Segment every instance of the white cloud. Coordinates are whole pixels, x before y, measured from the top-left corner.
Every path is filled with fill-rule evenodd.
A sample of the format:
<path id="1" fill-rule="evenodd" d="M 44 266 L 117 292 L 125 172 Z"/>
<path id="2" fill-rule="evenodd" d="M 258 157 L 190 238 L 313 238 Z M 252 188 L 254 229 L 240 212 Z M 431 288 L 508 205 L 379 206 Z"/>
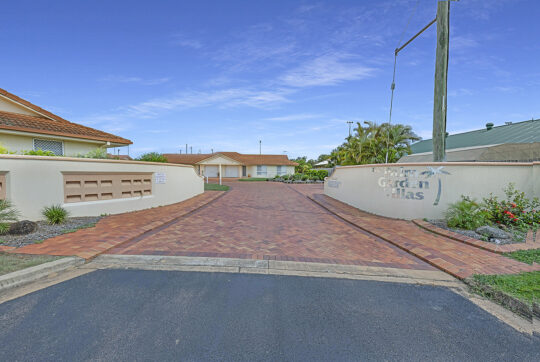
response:
<path id="1" fill-rule="evenodd" d="M 335 85 L 346 81 L 359 80 L 372 76 L 376 69 L 367 67 L 359 63 L 345 60 L 350 57 L 337 54 L 338 55 L 329 55 L 321 56 L 298 67 L 289 71 L 281 76 L 279 80 L 287 86 L 298 87 L 320 86 Z"/>
<path id="2" fill-rule="evenodd" d="M 259 90 L 235 88 L 212 91 L 196 91 L 186 92 L 166 97 L 154 98 L 137 104 L 124 106 L 105 114 L 99 114 L 87 117 L 87 123 L 95 125 L 103 124 L 106 127 L 111 127 L 110 132 L 114 126 L 116 131 L 124 130 L 132 126 L 125 120 L 131 120 L 134 118 L 154 118 L 165 112 L 192 108 L 213 106 L 219 108 L 225 108 L 243 106 L 259 108 L 263 109 L 272 108 L 282 103 L 289 102 L 287 95 L 294 91 L 286 89 L 268 90 Z"/>
<path id="3" fill-rule="evenodd" d="M 195 49 L 199 49 L 203 47 L 203 44 L 199 41 L 195 39 L 191 39 L 179 34 L 175 34 L 177 35 L 173 35 L 173 39 L 171 42 L 172 45 L 190 48 Z"/>
<path id="4" fill-rule="evenodd" d="M 165 83 L 171 80 L 167 77 L 149 79 L 145 79 L 138 77 L 134 77 L 115 75 L 109 75 L 98 80 L 103 82 L 118 83 L 131 83 L 145 85 L 157 85 Z"/>
<path id="5" fill-rule="evenodd" d="M 323 116 L 316 114 L 291 114 L 289 115 L 266 118 L 265 120 L 269 121 L 282 122 L 295 121 L 313 119 L 317 118 L 321 118 Z"/>

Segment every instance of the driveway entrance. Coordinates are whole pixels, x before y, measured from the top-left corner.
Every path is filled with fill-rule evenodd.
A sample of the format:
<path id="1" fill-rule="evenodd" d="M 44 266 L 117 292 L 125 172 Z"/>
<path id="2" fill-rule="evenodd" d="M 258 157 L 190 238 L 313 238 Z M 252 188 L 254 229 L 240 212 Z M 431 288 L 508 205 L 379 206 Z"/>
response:
<path id="1" fill-rule="evenodd" d="M 411 269 L 434 270 L 431 266 L 398 248 L 343 221 L 311 201 L 293 187 L 301 188 L 301 192 L 322 191 L 322 185 L 307 185 L 289 186 L 281 183 L 259 182 L 230 182 L 231 189 L 224 196 L 167 227 L 112 249 L 107 253 L 114 254 L 126 254 L 231 257 L 301 261 L 388 267 Z"/>

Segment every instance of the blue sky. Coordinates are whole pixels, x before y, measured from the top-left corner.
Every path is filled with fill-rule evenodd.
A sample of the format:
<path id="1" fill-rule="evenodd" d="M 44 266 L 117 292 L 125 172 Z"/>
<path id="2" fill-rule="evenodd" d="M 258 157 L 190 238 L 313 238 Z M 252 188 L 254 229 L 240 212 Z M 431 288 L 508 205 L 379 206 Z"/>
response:
<path id="1" fill-rule="evenodd" d="M 12 1 L 4 4 L 0 33 L 2 47 L 0 87 L 18 95 L 69 120 L 114 133 L 132 140 L 131 156 L 150 151 L 177 152 L 188 143 L 194 152 L 229 151 L 256 153 L 261 138 L 263 153 L 286 153 L 291 157 L 328 153 L 348 135 L 347 120 L 387 122 L 394 51 L 417 1 L 232 1 L 50 1 Z M 449 71 L 448 130 L 452 133 L 483 127 L 487 121 L 497 124 L 540 117 L 540 23 L 538 19 L 540 5 L 537 1 L 462 0 L 451 5 L 451 47 Z M 431 134 L 435 45 L 434 26 L 399 54 L 393 121 L 412 125 L 419 135 L 429 139 Z M 436 1 L 421 0 L 402 39 L 407 39 L 435 17 Z"/>

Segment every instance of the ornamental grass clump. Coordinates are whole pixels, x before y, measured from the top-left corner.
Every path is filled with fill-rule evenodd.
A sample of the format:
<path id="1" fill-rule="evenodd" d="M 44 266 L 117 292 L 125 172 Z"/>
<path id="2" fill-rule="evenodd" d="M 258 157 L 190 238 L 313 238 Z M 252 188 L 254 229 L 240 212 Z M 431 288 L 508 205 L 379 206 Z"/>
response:
<path id="1" fill-rule="evenodd" d="M 446 220 L 449 227 L 472 230 L 489 223 L 489 212 L 474 200 L 465 196 L 461 196 L 461 200 L 450 205 L 445 215 Z"/>
<path id="2" fill-rule="evenodd" d="M 50 225 L 59 224 L 65 222 L 69 215 L 69 212 L 60 205 L 51 205 L 53 206 L 46 207 L 42 210 L 42 214 L 47 220 Z"/>
<path id="3" fill-rule="evenodd" d="M 4 234 L 8 232 L 11 222 L 15 222 L 18 220 L 19 212 L 15 209 L 10 201 L 6 200 L 0 200 L 0 234 Z"/>

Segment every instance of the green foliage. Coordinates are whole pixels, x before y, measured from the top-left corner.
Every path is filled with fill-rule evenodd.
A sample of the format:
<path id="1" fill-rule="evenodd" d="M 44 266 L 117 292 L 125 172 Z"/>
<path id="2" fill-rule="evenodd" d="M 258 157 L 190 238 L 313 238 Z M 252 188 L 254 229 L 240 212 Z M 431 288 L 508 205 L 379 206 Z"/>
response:
<path id="1" fill-rule="evenodd" d="M 8 154 L 11 152 L 8 149 L 3 146 L 2 145 L 0 142 L 0 154 Z"/>
<path id="2" fill-rule="evenodd" d="M 154 162 L 159 162 L 163 163 L 168 162 L 167 158 L 162 154 L 155 152 L 149 152 L 151 153 L 146 153 L 135 159 L 139 161 Z"/>
<path id="3" fill-rule="evenodd" d="M 49 224 L 59 224 L 65 222 L 65 221 L 69 215 L 68 211 L 65 209 L 60 205 L 51 205 L 53 206 L 45 207 L 42 211 L 42 215 L 48 220 Z"/>
<path id="4" fill-rule="evenodd" d="M 99 159 L 107 159 L 108 157 L 107 149 L 105 148 L 96 148 L 83 155 L 78 155 L 78 157 L 86 158 Z"/>
<path id="5" fill-rule="evenodd" d="M 9 230 L 10 228 L 10 224 L 8 223 L 4 223 L 0 222 L 0 235 L 6 234 Z"/>
<path id="6" fill-rule="evenodd" d="M 354 130 L 354 134 L 346 138 L 345 142 L 332 151 L 330 160 L 332 164 L 341 165 L 374 164 L 386 162 L 386 155 L 388 152 L 388 162 L 391 163 L 397 162 L 401 157 L 410 153 L 410 143 L 421 139 L 412 131 L 412 127 L 407 125 L 383 123 L 379 125 L 372 122 L 364 122 L 365 127 L 358 121 L 357 126 Z"/>
<path id="7" fill-rule="evenodd" d="M 298 163 L 298 164 L 295 168 L 295 173 L 304 173 L 312 168 L 312 166 L 313 160 L 308 161 L 306 156 L 302 156 L 304 157 L 299 157 L 295 159 L 292 159 L 292 161 Z"/>
<path id="8" fill-rule="evenodd" d="M 36 150 L 31 150 L 23 151 L 22 154 L 24 155 L 43 156 L 49 156 L 60 157 L 62 156 L 58 156 L 51 151 L 44 151 L 40 149 Z"/>
<path id="9" fill-rule="evenodd" d="M 489 213 L 475 201 L 467 197 L 462 196 L 460 201 L 451 204 L 446 213 L 445 216 L 448 226 L 462 229 L 473 230 L 488 223 L 489 223 Z"/>
<path id="10" fill-rule="evenodd" d="M 205 183 L 204 186 L 204 190 L 207 191 L 228 191 L 230 187 L 226 185 L 222 185 L 210 183 Z"/>
<path id="11" fill-rule="evenodd" d="M 540 210 L 539 212 L 540 203 L 539 198 L 527 199 L 525 193 L 516 190 L 514 184 L 510 183 L 504 190 L 506 196 L 506 200 L 499 200 L 496 196 L 490 195 L 490 197 L 484 199 L 484 204 L 490 215 L 490 220 L 497 224 L 515 227 L 525 230 L 531 228 L 537 228 L 540 221 Z"/>
<path id="12" fill-rule="evenodd" d="M 533 249 L 529 250 L 521 250 L 503 254 L 506 256 L 525 263 L 530 264 L 532 265 L 534 261 L 534 263 L 540 264 L 540 249 Z"/>
<path id="13" fill-rule="evenodd" d="M 540 299 L 540 271 L 533 272 L 527 272 L 518 274 L 500 275 L 474 275 L 472 279 L 481 284 L 488 285 L 497 290 L 510 295 L 520 300 L 529 304 L 533 302 L 537 303 Z"/>
<path id="14" fill-rule="evenodd" d="M 10 226 L 10 222 L 14 222 L 18 220 L 19 212 L 15 209 L 10 201 L 6 200 L 0 200 L 0 234 L 4 234 L 8 231 Z"/>

